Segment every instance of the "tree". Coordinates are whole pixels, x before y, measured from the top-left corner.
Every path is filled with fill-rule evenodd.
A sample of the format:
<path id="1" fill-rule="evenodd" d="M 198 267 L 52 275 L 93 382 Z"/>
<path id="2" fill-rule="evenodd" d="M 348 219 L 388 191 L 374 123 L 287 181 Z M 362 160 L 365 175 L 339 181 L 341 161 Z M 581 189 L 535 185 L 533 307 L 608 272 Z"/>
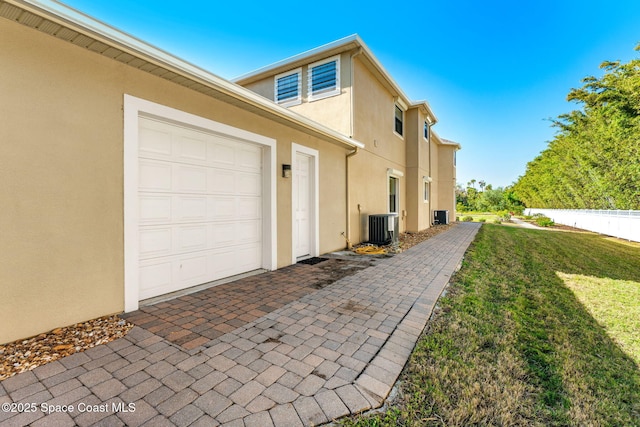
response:
<path id="1" fill-rule="evenodd" d="M 559 116 L 552 124 L 557 130 L 556 136 L 542 153 L 528 164 L 525 174 L 519 178 L 513 188 L 514 194 L 528 206 L 544 208 L 640 209 L 640 117 L 640 59 L 635 59 L 625 64 L 608 61 L 600 65 L 604 72 L 601 78 L 586 77 L 581 88 L 571 90 L 567 97 L 568 101 L 578 103 L 581 108 Z"/>

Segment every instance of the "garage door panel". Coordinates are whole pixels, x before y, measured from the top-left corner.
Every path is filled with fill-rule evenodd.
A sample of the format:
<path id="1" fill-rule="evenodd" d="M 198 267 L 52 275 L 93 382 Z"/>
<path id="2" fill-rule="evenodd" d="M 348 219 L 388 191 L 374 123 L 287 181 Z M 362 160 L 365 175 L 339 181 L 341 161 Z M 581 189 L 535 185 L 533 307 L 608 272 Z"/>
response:
<path id="1" fill-rule="evenodd" d="M 176 160 L 182 162 L 186 163 L 207 164 L 207 141 L 204 135 L 199 135 L 193 134 L 191 135 L 178 135 L 174 140 L 176 156 Z"/>
<path id="2" fill-rule="evenodd" d="M 236 218 L 235 197 L 229 197 L 215 196 L 212 198 L 213 210 L 212 212 L 213 216 L 213 220 L 218 221 L 225 221 L 232 220 Z"/>
<path id="3" fill-rule="evenodd" d="M 262 214 L 261 199 L 256 197 L 241 197 L 236 199 L 237 211 L 237 217 L 240 219 L 257 219 L 261 218 Z"/>
<path id="4" fill-rule="evenodd" d="M 140 294 L 140 299 L 146 299 L 158 295 L 162 293 L 171 292 L 171 288 L 173 280 L 172 267 L 172 263 L 169 261 L 157 262 L 150 264 L 141 264 L 139 270 Z"/>
<path id="5" fill-rule="evenodd" d="M 262 267 L 262 148 L 242 141 L 181 126 L 140 118 L 139 183 L 138 193 L 139 209 L 139 245 L 140 298 L 145 299 L 252 270 Z"/>
<path id="6" fill-rule="evenodd" d="M 241 169 L 245 171 L 259 173 L 261 169 L 261 150 L 257 147 L 248 147 L 238 150 L 237 162 L 236 166 Z"/>
<path id="7" fill-rule="evenodd" d="M 238 243 L 252 243 L 259 242 L 261 237 L 261 221 L 257 220 L 252 221 L 248 221 L 236 222 L 235 227 L 236 239 Z"/>
<path id="8" fill-rule="evenodd" d="M 176 245 L 174 249 L 175 253 L 182 253 L 208 249 L 207 246 L 207 225 L 196 225 L 190 226 L 174 227 L 174 233 Z"/>
<path id="9" fill-rule="evenodd" d="M 229 143 L 225 143 L 220 139 L 209 142 L 209 164 L 216 167 L 231 169 L 235 166 L 235 151 L 233 146 Z"/>
<path id="10" fill-rule="evenodd" d="M 234 194 L 235 182 L 235 175 L 234 171 L 217 169 L 209 169 L 209 177 L 208 186 L 210 193 L 217 194 Z"/>
<path id="11" fill-rule="evenodd" d="M 141 157 L 150 158 L 169 160 L 172 156 L 172 135 L 171 131 L 159 123 L 152 121 L 147 121 L 148 125 L 139 129 L 139 149 Z"/>
<path id="12" fill-rule="evenodd" d="M 228 247 L 234 244 L 236 235 L 235 234 L 235 224 L 231 223 L 218 223 L 211 227 L 210 231 L 211 237 L 211 243 L 213 248 Z"/>
<path id="13" fill-rule="evenodd" d="M 207 221 L 209 217 L 208 212 L 208 202 L 209 198 L 205 195 L 201 196 L 191 196 L 179 195 L 174 197 L 175 201 L 174 205 L 175 209 L 173 213 L 173 220 L 181 222 Z"/>
<path id="14" fill-rule="evenodd" d="M 141 225 L 160 223 L 167 223 L 171 221 L 173 203 L 171 195 L 151 195 L 141 194 L 139 198 L 139 220 Z"/>
<path id="15" fill-rule="evenodd" d="M 175 282 L 180 289 L 186 286 L 193 286 L 207 281 L 208 274 L 207 273 L 207 254 L 201 254 L 196 256 L 183 257 L 173 264 Z"/>
<path id="16" fill-rule="evenodd" d="M 156 257 L 172 255 L 173 249 L 173 240 L 172 235 L 173 235 L 171 227 L 164 227 L 162 228 L 141 229 L 139 235 L 140 255 L 140 259 L 146 259 Z"/>
<path id="17" fill-rule="evenodd" d="M 236 249 L 236 254 L 240 262 L 239 269 L 243 271 L 247 271 L 259 268 L 260 262 L 260 258 L 261 254 L 259 248 L 252 246 L 247 246 Z"/>
<path id="18" fill-rule="evenodd" d="M 236 194 L 246 195 L 250 195 L 259 196 L 261 193 L 261 179 L 260 175 L 251 173 L 246 173 L 238 172 L 236 175 Z"/>
<path id="19" fill-rule="evenodd" d="M 179 165 L 174 165 L 173 178 L 174 182 L 173 191 L 184 193 L 207 193 L 207 168 L 199 166 L 185 165 L 177 164 Z"/>
<path id="20" fill-rule="evenodd" d="M 142 191 L 157 191 L 170 192 L 172 189 L 172 167 L 171 163 L 153 160 L 141 160 L 139 163 L 139 189 Z"/>

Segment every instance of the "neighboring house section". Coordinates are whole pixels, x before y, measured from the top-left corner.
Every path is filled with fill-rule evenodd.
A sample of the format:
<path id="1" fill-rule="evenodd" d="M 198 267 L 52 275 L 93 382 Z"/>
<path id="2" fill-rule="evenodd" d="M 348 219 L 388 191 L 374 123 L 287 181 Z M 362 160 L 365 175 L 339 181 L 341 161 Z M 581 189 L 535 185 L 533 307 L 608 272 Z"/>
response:
<path id="1" fill-rule="evenodd" d="M 0 158 L 0 197 L 4 204 L 0 212 L 0 344 L 89 319 L 137 309 L 138 301 L 242 273 L 280 268 L 303 258 L 344 248 L 347 225 L 347 155 L 365 146 L 356 140 L 172 56 L 54 1 L 0 0 L 0 102 L 2 154 Z M 325 82 L 316 81 L 314 90 L 325 95 L 333 89 Z M 297 83 L 291 79 L 280 83 L 291 92 Z M 333 72 L 328 66 L 317 71 L 325 76 Z"/>
<path id="2" fill-rule="evenodd" d="M 237 78 L 235 82 L 273 101 L 365 144 L 364 148 L 348 158 L 348 236 L 351 244 L 369 240 L 368 216 L 378 214 L 397 214 L 400 232 L 424 230 L 432 225 L 434 210 L 448 210 L 450 218 L 455 218 L 455 152 L 460 148 L 459 144 L 440 139 L 431 128 L 438 120 L 426 101 L 415 102 L 410 100 L 358 36 L 354 35 L 281 61 Z"/>

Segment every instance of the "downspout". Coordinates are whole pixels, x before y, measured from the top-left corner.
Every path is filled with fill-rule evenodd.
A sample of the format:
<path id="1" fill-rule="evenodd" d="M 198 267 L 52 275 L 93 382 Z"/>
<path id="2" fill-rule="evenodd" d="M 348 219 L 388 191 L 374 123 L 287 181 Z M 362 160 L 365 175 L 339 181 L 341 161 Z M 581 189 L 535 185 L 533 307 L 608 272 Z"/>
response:
<path id="1" fill-rule="evenodd" d="M 431 142 L 432 132 L 431 128 L 436 123 L 432 123 L 429 121 L 427 121 L 428 125 L 428 145 L 429 167 L 429 175 L 432 179 L 428 184 L 429 190 L 429 222 L 432 227 L 433 225 L 433 211 L 432 207 L 433 197 L 432 185 L 433 179 L 432 174 L 432 155 Z"/>
<path id="2" fill-rule="evenodd" d="M 359 150 L 357 146 L 354 150 L 346 155 L 346 228 L 345 237 L 347 244 L 347 249 L 352 249 L 352 245 L 349 238 L 351 230 L 350 209 L 350 194 L 349 171 L 349 159 L 358 153 Z"/>

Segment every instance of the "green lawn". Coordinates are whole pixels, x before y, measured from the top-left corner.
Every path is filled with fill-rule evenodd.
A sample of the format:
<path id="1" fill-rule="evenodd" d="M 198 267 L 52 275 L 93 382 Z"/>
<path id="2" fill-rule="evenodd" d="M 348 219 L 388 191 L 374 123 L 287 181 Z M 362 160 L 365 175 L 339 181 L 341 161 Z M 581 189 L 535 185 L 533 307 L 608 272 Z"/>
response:
<path id="1" fill-rule="evenodd" d="M 490 213 L 478 213 L 474 212 L 470 213 L 462 213 L 458 212 L 457 215 L 460 219 L 461 220 L 465 217 L 469 216 L 473 217 L 473 222 L 481 222 L 481 220 L 488 223 L 492 222 L 499 219 L 499 218 L 496 214 Z"/>
<path id="2" fill-rule="evenodd" d="M 640 248 L 612 241 L 593 234 L 558 232 L 488 225 L 483 226 L 466 255 L 462 268 L 455 277 L 402 375 L 399 396 L 387 412 L 345 419 L 342 423 L 348 426 L 432 426 L 502 425 L 523 426 L 640 426 Z"/>

